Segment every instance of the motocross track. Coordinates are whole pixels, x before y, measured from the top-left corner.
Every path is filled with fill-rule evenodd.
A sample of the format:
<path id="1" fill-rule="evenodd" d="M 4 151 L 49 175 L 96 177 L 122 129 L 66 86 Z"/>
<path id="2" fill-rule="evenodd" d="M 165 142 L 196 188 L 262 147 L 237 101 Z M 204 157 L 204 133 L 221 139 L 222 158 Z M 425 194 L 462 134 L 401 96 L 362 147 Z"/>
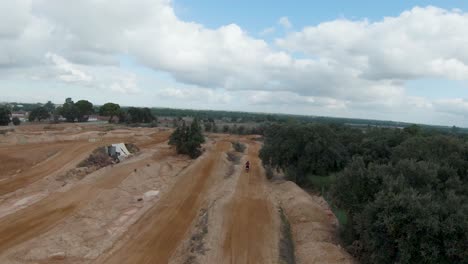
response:
<path id="1" fill-rule="evenodd" d="M 237 183 L 233 199 L 226 209 L 227 221 L 224 228 L 226 232 L 225 238 L 223 244 L 223 263 L 275 263 L 278 257 L 276 249 L 278 241 L 276 232 L 272 232 L 274 225 L 273 221 L 275 213 L 273 203 L 269 200 L 266 182 L 266 178 L 261 169 L 261 164 L 258 156 L 259 144 L 250 142 L 247 160 L 251 161 L 251 170 L 248 172 L 243 171 Z"/>
<path id="2" fill-rule="evenodd" d="M 91 263 L 169 263 L 173 264 L 228 263 L 284 263 L 279 254 L 280 234 L 279 205 L 283 206 L 287 213 L 308 210 L 308 204 L 295 208 L 295 198 L 287 194 L 303 195 L 288 185 L 277 185 L 267 181 L 258 155 L 261 145 L 258 141 L 243 137 L 215 134 L 208 136 L 204 154 L 193 161 L 184 156 L 177 155 L 167 144 L 171 131 L 138 128 L 130 129 L 125 128 L 112 132 L 98 142 L 90 142 L 76 137 L 76 131 L 66 132 L 67 126 L 63 126 L 57 133 L 62 137 L 73 135 L 74 140 L 58 141 L 48 140 L 23 145 L 7 144 L 0 146 L 0 158 L 10 162 L 0 172 L 0 263 L 22 264 L 29 263 L 60 263 L 64 264 Z M 57 186 L 57 177 L 74 168 L 98 146 L 131 139 L 141 149 L 140 153 L 123 162 L 91 172 L 81 179 Z M 246 153 L 238 153 L 241 162 L 236 165 L 227 159 L 227 152 L 233 153 L 232 141 L 242 141 L 247 147 Z M 311 262 L 300 258 L 298 263 L 322 263 L 319 255 Z M 41 129 L 36 127 L 28 127 L 25 133 L 40 133 Z M 86 133 L 104 130 L 100 127 L 85 127 Z M 246 172 L 242 164 L 249 159 L 251 164 L 250 172 Z M 290 213 L 294 232 L 300 232 L 300 228 L 295 228 L 294 214 Z M 24 200 L 32 197 L 41 197 L 31 202 L 23 204 Z M 345 253 L 335 249 L 329 255 L 340 255 Z M 324 263 L 352 263 L 344 261 L 322 261 Z M 160 193 L 150 197 L 145 195 L 156 190 Z M 313 204 L 314 210 L 326 212 Z M 299 243 L 298 253 L 305 252 Z M 21 205 L 16 210 L 7 207 Z M 205 222 L 200 220 L 200 216 L 206 216 Z"/>

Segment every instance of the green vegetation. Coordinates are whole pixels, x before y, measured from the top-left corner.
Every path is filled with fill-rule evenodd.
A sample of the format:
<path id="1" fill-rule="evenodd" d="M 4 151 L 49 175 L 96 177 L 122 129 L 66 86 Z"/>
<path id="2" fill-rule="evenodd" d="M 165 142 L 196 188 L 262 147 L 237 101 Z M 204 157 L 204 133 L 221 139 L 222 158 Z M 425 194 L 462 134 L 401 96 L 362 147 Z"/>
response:
<path id="1" fill-rule="evenodd" d="M 307 175 L 311 174 L 316 175 L 325 175 L 343 169 L 348 158 L 348 154 L 344 145 L 338 140 L 338 136 L 329 126 L 312 124 L 306 125 L 293 124 L 291 125 L 282 125 L 274 124 L 265 131 L 265 142 L 263 147 L 259 153 L 264 165 L 283 170 L 289 179 L 304 185 L 307 181 Z"/>
<path id="2" fill-rule="evenodd" d="M 20 125 L 21 122 L 19 118 L 17 117 L 13 117 L 12 119 L 12 123 L 16 126 Z"/>
<path id="3" fill-rule="evenodd" d="M 94 112 L 93 104 L 90 102 L 86 100 L 80 100 L 75 103 L 76 111 L 76 118 L 78 121 L 79 122 L 87 122 L 89 118 L 89 115 L 93 114 Z"/>
<path id="4" fill-rule="evenodd" d="M 245 146 L 245 145 L 237 141 L 236 142 L 232 142 L 232 145 L 235 151 L 238 152 L 242 153 L 244 152 L 246 147 Z"/>
<path id="5" fill-rule="evenodd" d="M 65 118 L 67 122 L 75 122 L 75 120 L 78 114 L 78 111 L 72 99 L 71 98 L 67 98 L 61 109 L 61 110 L 60 114 Z"/>
<path id="6" fill-rule="evenodd" d="M 198 119 L 195 118 L 189 127 L 183 122 L 181 126 L 177 127 L 177 128 L 173 133 L 170 138 L 169 144 L 175 146 L 178 153 L 188 155 L 192 158 L 196 158 L 201 155 L 202 151 L 201 150 L 201 144 L 205 142 L 204 136 L 203 136 L 201 127 L 199 123 Z"/>
<path id="7" fill-rule="evenodd" d="M 342 237 L 350 252 L 364 263 L 462 263 L 468 259 L 468 251 L 466 245 L 468 238 L 468 138 L 462 134 L 429 131 L 418 126 L 409 126 L 404 129 L 378 128 L 355 129 L 348 126 L 292 123 L 271 125 L 265 132 L 265 142 L 260 154 L 263 164 L 284 171 L 287 177 L 303 186 L 311 186 L 322 191 L 342 225 Z"/>
<path id="8" fill-rule="evenodd" d="M 109 102 L 100 107 L 99 112 L 100 115 L 105 116 L 109 116 L 109 118 L 108 122 L 111 124 L 114 116 L 118 116 L 121 112 L 120 105 L 113 103 L 111 103 Z"/>
<path id="9" fill-rule="evenodd" d="M 37 107 L 31 111 L 28 118 L 30 122 L 37 121 L 35 120 L 39 121 L 47 119 L 51 116 L 45 107 Z"/>
<path id="10" fill-rule="evenodd" d="M 119 120 L 120 122 L 135 123 L 150 123 L 154 121 L 156 121 L 156 119 L 151 112 L 149 108 L 139 108 L 131 107 L 129 108 L 128 108 L 125 120 Z M 122 116 L 122 115 L 123 114 L 119 115 Z"/>
<path id="11" fill-rule="evenodd" d="M 7 126 L 10 122 L 11 111 L 8 108 L 4 107 L 0 107 L 0 126 Z"/>

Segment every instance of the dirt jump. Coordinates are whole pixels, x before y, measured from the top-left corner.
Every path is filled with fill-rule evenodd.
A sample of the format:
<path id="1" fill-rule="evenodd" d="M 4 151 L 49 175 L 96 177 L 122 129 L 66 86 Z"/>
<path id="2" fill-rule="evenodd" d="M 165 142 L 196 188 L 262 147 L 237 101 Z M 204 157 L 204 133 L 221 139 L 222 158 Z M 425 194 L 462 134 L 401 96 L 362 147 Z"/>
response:
<path id="1" fill-rule="evenodd" d="M 0 172 L 0 263 L 24 264 L 29 263 L 169 263 L 173 264 L 226 263 L 353 263 L 351 258 L 337 245 L 335 219 L 328 214 L 327 205 L 306 193 L 290 182 L 271 182 L 267 180 L 258 153 L 262 144 L 249 138 L 218 134 L 208 134 L 204 154 L 195 160 L 179 155 L 167 144 L 171 131 L 162 129 L 124 128 L 107 131 L 102 127 L 70 128 L 66 126 L 50 131 L 31 126 L 0 138 L 0 157 L 6 162 Z M 96 169 L 76 167 L 97 147 L 124 141 L 130 141 L 141 149 L 138 153 L 120 163 Z M 291 226 L 290 231 L 291 259 L 284 258 L 284 235 L 282 229 L 285 220 Z M 236 159 L 229 158 L 234 152 L 232 141 L 241 141 L 246 147 L 245 153 L 235 153 Z M 25 138 L 32 133 L 41 137 L 39 142 L 19 143 L 18 138 Z M 69 170 L 80 171 L 80 177 L 74 177 Z M 245 171 L 243 164 L 250 160 L 250 169 Z"/>

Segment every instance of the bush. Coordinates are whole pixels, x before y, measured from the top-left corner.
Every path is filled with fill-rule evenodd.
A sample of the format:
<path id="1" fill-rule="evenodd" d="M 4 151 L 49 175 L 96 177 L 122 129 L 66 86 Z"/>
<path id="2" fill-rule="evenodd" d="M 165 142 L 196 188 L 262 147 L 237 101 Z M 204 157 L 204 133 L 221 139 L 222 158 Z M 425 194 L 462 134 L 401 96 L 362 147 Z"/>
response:
<path id="1" fill-rule="evenodd" d="M 241 143 L 236 141 L 237 142 L 232 142 L 232 145 L 235 151 L 242 153 L 244 152 L 246 147 L 245 146 L 245 145 Z"/>
<path id="2" fill-rule="evenodd" d="M 227 159 L 231 162 L 237 165 L 238 164 L 240 163 L 240 156 L 237 154 L 233 152 L 227 152 Z"/>
<path id="3" fill-rule="evenodd" d="M 0 107 L 0 126 L 7 126 L 10 122 L 10 118 L 11 112 L 8 108 L 4 107 Z"/>
<path id="4" fill-rule="evenodd" d="M 30 122 L 33 122 L 37 120 L 40 121 L 46 119 L 47 119 L 51 116 L 45 107 L 37 107 L 31 111 L 28 118 Z"/>
<path id="5" fill-rule="evenodd" d="M 21 122 L 19 118 L 17 117 L 13 117 L 12 119 L 12 123 L 16 126 L 20 125 Z"/>

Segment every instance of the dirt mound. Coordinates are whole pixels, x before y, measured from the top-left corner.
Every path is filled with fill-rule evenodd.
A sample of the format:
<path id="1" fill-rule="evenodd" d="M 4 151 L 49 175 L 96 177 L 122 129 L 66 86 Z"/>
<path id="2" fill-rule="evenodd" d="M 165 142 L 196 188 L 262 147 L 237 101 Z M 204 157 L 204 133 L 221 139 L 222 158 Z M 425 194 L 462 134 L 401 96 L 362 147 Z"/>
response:
<path id="1" fill-rule="evenodd" d="M 317 201 L 321 199 L 315 199 L 295 184 L 291 182 L 285 182 L 272 185 L 277 198 L 286 215 L 291 226 L 291 231 L 295 246 L 296 261 L 300 264 L 319 263 L 353 263 L 353 259 L 337 244 L 336 237 L 336 219 L 323 205 Z"/>
<path id="2" fill-rule="evenodd" d="M 105 147 L 100 147 L 96 149 L 89 155 L 90 156 L 78 164 L 78 167 L 97 167 L 101 168 L 110 165 L 114 163 L 112 158 L 107 154 Z"/>

